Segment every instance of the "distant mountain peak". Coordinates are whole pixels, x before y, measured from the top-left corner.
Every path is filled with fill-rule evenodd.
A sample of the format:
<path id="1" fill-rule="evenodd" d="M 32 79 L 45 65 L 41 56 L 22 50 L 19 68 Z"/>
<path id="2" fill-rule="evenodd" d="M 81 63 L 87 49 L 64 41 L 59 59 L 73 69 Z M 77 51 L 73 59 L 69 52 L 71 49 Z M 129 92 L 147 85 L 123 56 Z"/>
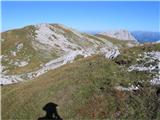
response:
<path id="1" fill-rule="evenodd" d="M 108 37 L 112 37 L 120 40 L 128 40 L 137 41 L 133 35 L 132 37 L 132 35 L 129 31 L 124 29 L 119 29 L 121 30 L 110 31 L 104 32 L 99 34 L 110 36 Z"/>

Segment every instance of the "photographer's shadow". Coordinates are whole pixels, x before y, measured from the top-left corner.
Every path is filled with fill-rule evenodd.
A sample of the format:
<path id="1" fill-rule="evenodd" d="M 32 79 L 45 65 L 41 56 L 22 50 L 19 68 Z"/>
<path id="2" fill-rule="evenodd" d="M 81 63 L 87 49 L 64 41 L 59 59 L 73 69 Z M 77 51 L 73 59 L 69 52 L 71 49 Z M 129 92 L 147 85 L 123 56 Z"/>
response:
<path id="1" fill-rule="evenodd" d="M 54 103 L 50 102 L 51 103 L 47 103 L 43 108 L 44 111 L 46 111 L 46 115 L 43 117 L 38 118 L 38 120 L 62 120 L 62 119 L 59 115 L 57 111 L 57 108 L 56 108 L 58 105 Z"/>

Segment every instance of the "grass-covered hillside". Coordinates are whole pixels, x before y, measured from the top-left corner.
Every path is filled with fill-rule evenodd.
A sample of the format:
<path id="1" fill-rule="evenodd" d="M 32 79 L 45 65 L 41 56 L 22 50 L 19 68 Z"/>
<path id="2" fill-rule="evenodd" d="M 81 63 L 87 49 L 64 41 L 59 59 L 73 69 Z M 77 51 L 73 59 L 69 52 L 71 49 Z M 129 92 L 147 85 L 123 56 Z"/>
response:
<path id="1" fill-rule="evenodd" d="M 2 44 L 2 49 L 1 53 L 3 57 L 2 60 L 2 64 L 4 67 L 5 68 L 1 71 L 3 72 L 4 70 L 6 74 L 18 74 L 26 72 L 29 72 L 37 69 L 41 66 L 40 65 L 45 63 L 52 59 L 56 58 L 57 56 L 55 52 L 52 52 L 52 54 L 47 54 L 47 50 L 46 52 L 43 50 L 36 50 L 33 46 L 32 42 L 34 41 L 36 35 L 35 32 L 36 28 L 33 26 L 28 26 L 21 29 L 10 30 L 2 33 L 2 39 L 1 46 Z"/>
<path id="2" fill-rule="evenodd" d="M 118 48 L 112 44 L 112 43 L 105 39 L 99 38 L 95 36 L 87 34 L 84 34 L 78 31 L 60 24 L 36 24 L 38 25 L 33 25 L 27 26 L 23 28 L 6 31 L 2 33 L 2 37 L 1 41 L 2 45 L 1 57 L 2 67 L 2 71 L 3 75 L 8 75 L 9 79 L 14 76 L 30 73 L 38 70 L 45 66 L 46 64 L 51 63 L 52 63 L 52 61 L 57 59 L 57 63 L 55 64 L 59 64 L 58 62 L 62 62 L 65 61 L 70 62 L 71 60 L 69 59 L 74 59 L 77 55 L 90 56 L 93 54 L 98 54 L 100 53 L 105 54 L 109 51 L 117 51 Z M 15 80 L 4 80 L 3 84 L 10 83 L 14 83 L 18 81 L 17 77 Z M 63 60 L 59 61 L 59 59 Z"/>
<path id="3" fill-rule="evenodd" d="M 160 99 L 157 93 L 159 86 L 151 85 L 149 81 L 154 77 L 150 74 L 157 74 L 144 71 L 135 71 L 137 70 L 127 71 L 130 66 L 135 64 L 136 57 L 145 52 L 156 51 L 160 51 L 160 44 L 155 45 L 149 45 L 131 48 L 123 51 L 118 57 L 113 60 L 106 59 L 105 57 L 98 55 L 92 56 L 85 58 L 80 58 L 71 63 L 64 65 L 59 68 L 50 71 L 31 81 L 25 82 L 4 86 L 2 86 L 2 119 L 6 120 L 9 119 L 36 119 L 45 115 L 45 113 L 42 109 L 47 103 L 52 102 L 58 105 L 57 109 L 59 114 L 64 120 L 71 119 L 77 120 L 82 119 L 88 120 L 95 119 L 93 120 L 108 119 L 121 119 L 134 120 L 132 119 L 141 120 L 160 119 Z M 128 89 L 132 86 L 137 86 L 139 89 Z M 150 62 L 153 63 L 154 61 Z"/>
<path id="4" fill-rule="evenodd" d="M 17 29 L 6 31 L 2 33 L 2 40 L 1 38 L 2 46 L 1 62 L 2 64 L 2 74 L 1 85 L 11 84 L 26 80 L 32 80 L 45 73 L 49 71 L 59 67 L 65 64 L 70 63 L 75 59 L 80 56 L 82 57 L 86 57 L 94 55 L 105 55 L 105 57 L 111 59 L 115 57 L 120 54 L 121 50 L 120 48 L 125 48 L 120 45 L 125 44 L 124 47 L 128 47 L 128 43 L 121 42 L 121 40 L 117 40 L 116 43 L 112 39 L 114 38 L 105 38 L 80 32 L 72 28 L 59 24 L 35 24 L 37 25 L 32 25 Z M 131 43 L 129 44 L 136 45 Z"/>

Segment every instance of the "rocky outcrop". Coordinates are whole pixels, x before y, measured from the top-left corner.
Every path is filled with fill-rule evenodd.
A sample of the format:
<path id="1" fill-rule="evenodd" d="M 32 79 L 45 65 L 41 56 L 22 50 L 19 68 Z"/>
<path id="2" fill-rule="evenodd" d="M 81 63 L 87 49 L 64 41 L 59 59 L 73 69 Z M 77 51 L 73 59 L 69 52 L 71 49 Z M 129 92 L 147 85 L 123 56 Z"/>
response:
<path id="1" fill-rule="evenodd" d="M 139 54 L 139 58 L 137 58 L 137 64 L 132 65 L 128 68 L 128 72 L 135 71 L 141 72 L 145 71 L 149 73 L 152 73 L 153 74 L 153 78 L 150 81 L 151 84 L 154 85 L 159 85 L 160 83 L 160 52 L 158 51 L 153 51 L 151 52 L 144 52 L 142 56 L 142 54 Z M 139 61 L 141 61 L 140 65 L 139 63 L 138 65 Z"/>

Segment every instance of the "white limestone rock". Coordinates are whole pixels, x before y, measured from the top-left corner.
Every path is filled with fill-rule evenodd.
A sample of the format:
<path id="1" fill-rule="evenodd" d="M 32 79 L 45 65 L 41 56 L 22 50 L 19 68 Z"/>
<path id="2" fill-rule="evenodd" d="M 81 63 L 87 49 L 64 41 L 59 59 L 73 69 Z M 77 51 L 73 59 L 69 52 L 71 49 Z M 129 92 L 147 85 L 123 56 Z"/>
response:
<path id="1" fill-rule="evenodd" d="M 14 56 L 16 56 L 16 52 L 15 51 L 11 51 L 11 55 Z"/>
<path id="2" fill-rule="evenodd" d="M 18 52 L 23 48 L 23 43 L 19 43 L 21 44 L 18 44 L 16 48 Z"/>
<path id="3" fill-rule="evenodd" d="M 138 86 L 131 85 L 130 87 L 117 86 L 114 88 L 120 91 L 134 91 L 139 89 Z"/>
<path id="4" fill-rule="evenodd" d="M 29 64 L 28 63 L 27 61 L 17 61 L 13 64 L 19 67 L 23 67 Z"/>

